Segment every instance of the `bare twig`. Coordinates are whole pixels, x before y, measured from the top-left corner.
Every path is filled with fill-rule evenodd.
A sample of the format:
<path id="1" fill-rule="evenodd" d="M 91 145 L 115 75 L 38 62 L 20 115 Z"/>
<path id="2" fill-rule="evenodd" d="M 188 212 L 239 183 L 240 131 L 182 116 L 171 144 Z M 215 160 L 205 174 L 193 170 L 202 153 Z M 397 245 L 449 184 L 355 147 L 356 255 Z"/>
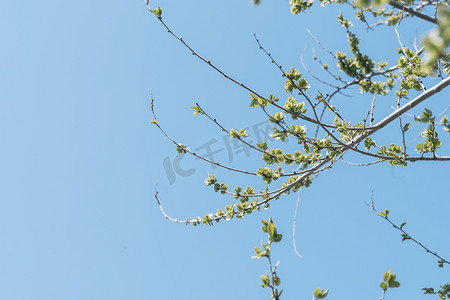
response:
<path id="1" fill-rule="evenodd" d="M 295 210 L 293 222 L 293 241 L 294 251 L 298 257 L 302 258 L 304 257 L 300 254 L 299 253 L 296 246 L 296 222 L 299 205 L 301 194 L 301 192 L 302 188 L 300 188 L 298 192 L 298 197 Z"/>
<path id="2" fill-rule="evenodd" d="M 368 166 L 376 164 L 381 162 L 384 160 L 379 160 L 368 163 L 353 163 L 345 161 L 342 158 L 342 162 L 346 164 L 348 164 L 354 166 Z"/>

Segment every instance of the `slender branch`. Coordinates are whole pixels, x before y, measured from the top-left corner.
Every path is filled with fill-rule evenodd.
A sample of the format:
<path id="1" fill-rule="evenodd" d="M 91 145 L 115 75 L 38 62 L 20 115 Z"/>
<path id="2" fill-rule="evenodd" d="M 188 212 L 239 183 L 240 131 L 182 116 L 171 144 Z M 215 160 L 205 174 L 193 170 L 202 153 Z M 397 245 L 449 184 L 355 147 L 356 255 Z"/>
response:
<path id="1" fill-rule="evenodd" d="M 269 264 L 269 266 L 271 274 L 271 282 L 269 285 L 270 289 L 271 287 L 273 298 L 274 296 L 274 300 L 278 300 L 281 298 L 275 294 L 275 287 L 273 283 L 274 281 L 274 277 L 276 277 L 276 270 L 274 270 L 273 266 L 272 268 L 271 255 L 269 254 L 265 256 L 267 257 Z M 270 240 L 269 243 L 270 244 L 271 244 Z"/>
<path id="2" fill-rule="evenodd" d="M 403 223 L 403 224 L 399 226 L 390 220 L 388 216 L 388 212 L 384 212 L 380 213 L 376 210 L 374 206 L 373 196 L 373 192 L 372 190 L 371 197 L 371 204 L 366 203 L 366 205 L 370 207 L 377 215 L 391 224 L 395 229 L 399 230 L 402 234 L 403 240 L 411 240 L 415 243 L 421 247 L 428 253 L 440 259 L 439 263 L 444 264 L 442 263 L 449 264 L 450 266 L 450 261 L 447 260 L 443 258 L 435 252 L 431 250 L 420 242 L 414 238 L 403 229 L 403 226 L 407 223 Z"/>
<path id="3" fill-rule="evenodd" d="M 353 163 L 342 160 L 343 163 L 348 164 L 354 166 L 368 166 L 376 164 L 381 162 L 384 160 L 379 160 L 368 163 L 359 163 L 361 164 Z"/>
<path id="4" fill-rule="evenodd" d="M 301 258 L 303 258 L 304 257 L 300 254 L 299 253 L 296 246 L 296 222 L 299 205 L 301 194 L 301 192 L 302 188 L 300 188 L 298 192 L 298 197 L 295 210 L 293 222 L 293 242 L 294 250 L 297 256 Z"/>
<path id="5" fill-rule="evenodd" d="M 155 122 L 151 123 L 155 125 L 156 125 L 161 132 L 174 144 L 177 146 L 182 147 L 183 150 L 192 155 L 200 159 L 217 166 L 228 170 L 245 174 L 249 175 L 253 175 L 257 176 L 257 173 L 244 170 L 242 170 L 230 167 L 225 165 L 211 160 L 201 156 L 192 151 L 187 147 L 186 146 L 182 146 L 172 138 L 166 132 L 160 125 L 157 121 L 156 115 L 155 113 L 153 101 L 153 97 L 151 97 L 152 101 L 151 108 Z"/>
<path id="6" fill-rule="evenodd" d="M 218 122 L 216 118 L 211 117 L 199 104 L 197 101 L 196 105 L 202 110 L 202 114 L 203 114 L 206 116 L 224 132 L 225 132 L 230 135 L 230 131 L 228 130 Z M 266 151 L 260 149 L 253 145 L 249 143 L 239 136 L 237 136 L 236 139 L 237 139 L 249 147 L 257 151 L 270 156 L 273 158 L 277 157 L 276 156 Z M 293 161 L 295 160 L 290 160 Z"/>
<path id="7" fill-rule="evenodd" d="M 386 290 L 384 288 L 382 291 L 382 295 L 380 299 L 380 300 L 384 300 Z"/>
<path id="8" fill-rule="evenodd" d="M 206 59 L 202 56 L 197 53 L 184 39 L 173 32 L 163 20 L 161 16 L 157 16 L 157 17 L 161 24 L 165 27 L 169 34 L 170 34 L 180 42 L 195 56 L 208 65 L 220 74 L 222 75 L 227 79 L 240 86 L 250 92 L 254 94 L 263 99 L 266 99 L 262 96 L 257 92 L 246 85 L 242 82 L 240 82 L 227 74 L 215 65 L 209 60 Z M 148 4 L 146 5 L 148 10 L 153 13 L 153 11 L 149 6 Z"/>
<path id="9" fill-rule="evenodd" d="M 320 40 L 317 39 L 307 27 L 306 30 L 316 43 L 319 44 L 320 47 L 326 52 L 330 54 L 330 56 L 332 56 L 335 60 L 336 58 L 336 57 L 333 52 L 325 47 L 320 41 Z"/>

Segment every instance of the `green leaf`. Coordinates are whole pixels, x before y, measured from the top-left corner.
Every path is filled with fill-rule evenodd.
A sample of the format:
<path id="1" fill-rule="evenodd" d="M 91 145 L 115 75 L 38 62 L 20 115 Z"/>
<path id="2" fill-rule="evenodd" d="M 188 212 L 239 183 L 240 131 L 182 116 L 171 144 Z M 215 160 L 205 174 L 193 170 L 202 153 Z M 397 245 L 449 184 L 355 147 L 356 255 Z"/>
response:
<path id="1" fill-rule="evenodd" d="M 229 134 L 231 138 L 235 138 L 239 137 L 239 132 L 236 130 L 235 129 L 231 129 L 229 133 Z"/>
<path id="2" fill-rule="evenodd" d="M 411 238 L 406 234 L 403 234 L 401 235 L 402 237 L 402 242 L 409 239 Z"/>
<path id="3" fill-rule="evenodd" d="M 196 106 L 191 106 L 193 107 L 189 107 L 194 110 L 193 116 L 194 115 L 195 115 L 199 113 L 203 114 L 204 113 L 202 109 L 201 108 Z"/>
<path id="4" fill-rule="evenodd" d="M 278 276 L 274 276 L 273 279 L 273 283 L 275 286 L 279 286 L 281 282 L 280 278 Z"/>
<path id="5" fill-rule="evenodd" d="M 265 288 L 267 288 L 269 286 L 270 282 L 269 278 L 267 274 L 266 272 L 266 275 L 261 275 L 261 278 L 260 276 L 262 283 L 261 285 Z"/>
<path id="6" fill-rule="evenodd" d="M 274 236 L 273 241 L 276 242 L 280 242 L 282 239 L 282 234 L 277 234 L 275 235 Z"/>
<path id="7" fill-rule="evenodd" d="M 289 93 L 291 93 L 293 91 L 294 85 L 291 81 L 291 79 L 290 81 L 289 79 L 285 81 L 285 91 Z"/>
<path id="8" fill-rule="evenodd" d="M 384 275 L 384 281 L 387 282 L 390 280 L 391 276 L 391 270 L 388 270 Z"/>
<path id="9" fill-rule="evenodd" d="M 154 15 L 158 17 L 159 18 L 161 18 L 162 13 L 162 9 L 159 7 L 157 8 L 152 11 Z"/>
<path id="10" fill-rule="evenodd" d="M 404 125 L 403 130 L 404 132 L 408 131 L 410 126 L 410 122 L 408 122 Z"/>
<path id="11" fill-rule="evenodd" d="M 240 129 L 239 132 L 239 136 L 242 137 L 248 137 L 248 135 L 245 129 Z"/>
<path id="12" fill-rule="evenodd" d="M 321 288 L 319 286 L 318 288 L 314 290 L 314 299 L 322 299 L 326 297 L 327 297 L 328 293 L 328 290 L 319 289 Z"/>
<path id="13" fill-rule="evenodd" d="M 259 105 L 258 98 L 255 94 L 251 93 L 250 96 L 250 97 L 252 100 L 250 106 L 251 107 L 258 107 Z"/>

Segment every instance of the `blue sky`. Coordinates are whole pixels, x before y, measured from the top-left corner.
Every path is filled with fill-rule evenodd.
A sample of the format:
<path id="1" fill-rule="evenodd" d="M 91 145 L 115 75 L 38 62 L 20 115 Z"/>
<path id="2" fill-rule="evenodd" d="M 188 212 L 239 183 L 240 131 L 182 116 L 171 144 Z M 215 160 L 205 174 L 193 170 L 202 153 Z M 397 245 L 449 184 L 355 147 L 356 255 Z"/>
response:
<path id="1" fill-rule="evenodd" d="M 376 208 L 390 208 L 393 221 L 406 222 L 409 233 L 448 259 L 450 252 L 448 233 L 448 163 L 412 163 L 406 168 L 393 168 L 386 164 L 363 168 L 340 164 L 319 176 L 310 188 L 303 190 L 297 222 L 297 245 L 304 258 L 295 257 L 292 245 L 292 222 L 297 195 L 287 196 L 273 203 L 270 210 L 212 227 L 187 227 L 164 220 L 153 197 L 156 182 L 166 210 L 170 215 L 183 219 L 215 211 L 234 201 L 206 188 L 202 181 L 213 172 L 232 186 L 258 184 L 258 180 L 228 173 L 190 157 L 181 159 L 179 167 L 192 172 L 188 177 L 170 170 L 177 155 L 174 147 L 150 122 L 150 93 L 152 89 L 159 122 L 173 137 L 195 149 L 214 141 L 215 158 L 239 168 L 257 169 L 261 165 L 259 154 L 228 150 L 223 133 L 201 116 L 192 117 L 191 106 L 198 102 L 228 128 L 249 128 L 250 138 L 256 140 L 254 128 L 263 128 L 264 114 L 249 107 L 249 93 L 227 81 L 193 56 L 166 32 L 141 1 L 49 1 L 35 2 L 1 1 L 0 6 L 0 27 L 3 45 L 0 49 L 0 136 L 3 144 L 0 150 L 0 237 L 0 298 L 14 300 L 37 299 L 269 299 L 268 292 L 257 285 L 266 268 L 265 261 L 252 260 L 253 248 L 266 238 L 260 229 L 260 219 L 272 216 L 284 238 L 273 250 L 274 259 L 280 259 L 279 274 L 286 299 L 311 299 L 314 288 L 329 288 L 329 299 L 374 299 L 381 294 L 380 284 L 384 272 L 391 268 L 403 286 L 388 293 L 387 297 L 427 299 L 419 289 L 447 283 L 450 274 L 447 268 L 439 269 L 434 258 L 412 243 L 401 243 L 401 235 L 364 205 L 373 189 Z M 331 50 L 347 50 L 345 30 L 337 25 L 336 17 L 341 7 L 314 8 L 307 14 L 291 16 L 287 2 L 265 1 L 258 8 L 245 1 L 169 1 L 151 2 L 152 7 L 161 6 L 167 24 L 203 55 L 227 72 L 265 95 L 274 93 L 284 100 L 283 81 L 279 73 L 258 48 L 253 37 L 253 32 L 284 67 L 300 67 L 301 52 L 310 68 L 321 72 L 312 58 L 311 46 L 327 58 L 304 29 L 308 28 Z M 361 26 L 355 31 L 362 35 L 361 47 L 376 58 L 395 64 L 397 41 L 394 31 L 380 28 L 371 33 Z M 405 44 L 412 45 L 416 31 L 419 38 L 430 28 L 425 24 L 407 21 L 400 29 Z M 336 99 L 348 113 L 366 108 L 371 98 L 355 92 L 356 97 Z M 448 106 L 448 90 L 417 109 L 428 107 L 438 114 Z M 379 100 L 378 118 L 389 112 L 393 97 Z M 391 141 L 398 137 L 393 128 L 379 138 Z M 311 79 L 314 90 L 323 87 Z M 408 136 L 411 142 L 417 135 L 417 131 Z M 448 153 L 449 147 L 444 145 L 441 154 Z M 358 157 L 348 155 L 348 160 L 357 161 Z"/>

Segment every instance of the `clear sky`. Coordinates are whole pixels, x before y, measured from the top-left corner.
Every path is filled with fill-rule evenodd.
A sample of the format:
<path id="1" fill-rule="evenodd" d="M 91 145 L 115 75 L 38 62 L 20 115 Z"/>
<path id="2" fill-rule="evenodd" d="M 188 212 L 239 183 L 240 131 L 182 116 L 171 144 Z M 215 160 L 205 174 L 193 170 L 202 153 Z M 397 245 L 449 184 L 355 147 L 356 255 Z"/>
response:
<path id="1" fill-rule="evenodd" d="M 159 122 L 174 138 L 206 154 L 205 145 L 210 145 L 216 159 L 238 168 L 256 170 L 261 164 L 260 155 L 236 146 L 202 116 L 193 117 L 190 109 L 197 101 L 228 128 L 247 128 L 252 141 L 267 138 L 264 114 L 249 108 L 249 93 L 231 83 L 199 61 L 169 35 L 141 1 L 4 1 L 0 2 L 0 64 L 0 298 L 9 300 L 182 299 L 269 299 L 268 291 L 258 286 L 260 276 L 268 268 L 265 261 L 252 260 L 253 248 L 266 238 L 260 229 L 260 219 L 272 216 L 284 240 L 273 246 L 273 257 L 280 260 L 279 273 L 285 299 L 311 299 L 313 290 L 318 287 L 330 289 L 329 299 L 377 299 L 381 294 L 379 284 L 385 271 L 393 269 L 402 287 L 388 292 L 388 299 L 430 299 L 434 296 L 423 296 L 420 289 L 446 283 L 450 277 L 449 268 L 439 269 L 435 258 L 410 242 L 402 242 L 399 234 L 365 205 L 373 191 L 377 209 L 390 208 L 393 221 L 407 222 L 406 229 L 426 245 L 446 258 L 450 258 L 448 163 L 412 163 L 406 168 L 391 167 L 386 164 L 363 168 L 340 164 L 319 176 L 309 188 L 303 190 L 297 222 L 297 246 L 304 259 L 295 256 L 292 244 L 292 225 L 296 195 L 287 196 L 273 203 L 270 210 L 214 226 L 187 227 L 164 220 L 153 197 L 156 182 L 167 213 L 182 220 L 222 208 L 234 200 L 214 193 L 202 181 L 213 172 L 232 186 L 257 184 L 258 180 L 228 173 L 190 157 L 178 157 L 173 145 L 151 124 L 150 93 L 152 89 Z M 328 59 L 304 29 L 308 28 L 331 50 L 347 50 L 345 30 L 338 25 L 336 17 L 342 7 L 314 8 L 307 14 L 290 15 L 288 1 L 266 0 L 257 8 L 247 1 L 151 1 L 152 7 L 161 6 L 166 22 L 200 53 L 229 73 L 265 95 L 274 93 L 284 100 L 283 81 L 279 73 L 258 48 L 253 37 L 254 32 L 283 66 L 301 68 L 300 57 L 303 50 L 306 65 L 320 73 L 312 56 L 312 46 L 322 58 Z M 381 28 L 369 32 L 357 21 L 362 39 L 362 50 L 395 64 L 397 41 L 394 31 Z M 404 43 L 412 47 L 415 33 L 419 39 L 429 27 L 421 22 L 406 21 L 400 28 Z M 344 108 L 365 109 L 371 99 L 354 91 L 354 97 L 335 98 Z M 448 106 L 448 90 L 416 109 L 428 107 L 438 114 Z M 379 100 L 378 119 L 390 112 L 393 97 Z M 315 90 L 323 87 L 304 72 Z M 390 132 L 382 138 L 392 141 L 399 136 Z M 418 131 L 411 131 L 409 143 L 417 137 Z M 448 155 L 450 148 L 445 145 L 440 153 Z M 357 156 L 348 156 L 347 160 L 358 161 Z"/>

